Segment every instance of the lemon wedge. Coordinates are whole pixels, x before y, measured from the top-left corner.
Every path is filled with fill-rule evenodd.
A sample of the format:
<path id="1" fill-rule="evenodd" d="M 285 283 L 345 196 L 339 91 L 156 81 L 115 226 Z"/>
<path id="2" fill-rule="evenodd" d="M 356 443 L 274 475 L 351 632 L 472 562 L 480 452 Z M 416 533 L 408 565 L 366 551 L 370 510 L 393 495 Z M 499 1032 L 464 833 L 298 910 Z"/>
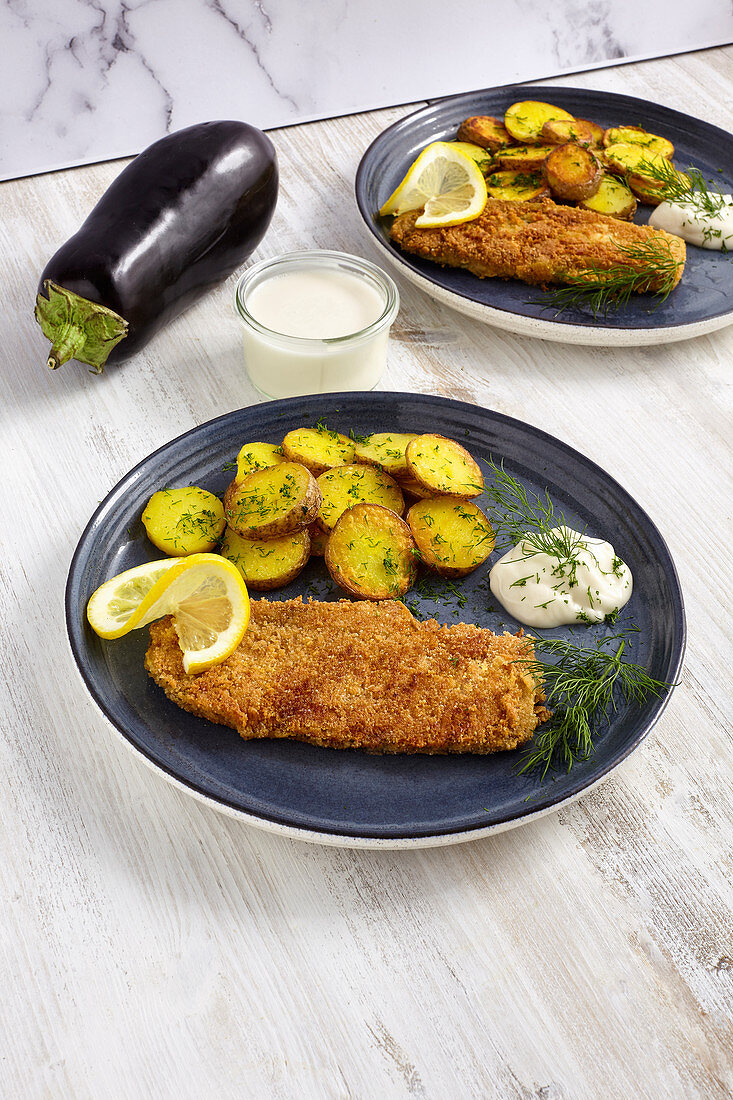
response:
<path id="1" fill-rule="evenodd" d="M 87 619 L 96 633 L 106 639 L 118 638 L 163 616 L 172 614 L 182 652 L 184 669 L 188 673 L 200 672 L 225 660 L 239 644 L 249 624 L 250 606 L 247 590 L 240 573 L 232 563 L 217 554 L 201 553 L 181 558 L 172 558 L 146 563 L 128 570 L 108 580 L 93 593 L 87 605 Z"/>
<path id="2" fill-rule="evenodd" d="M 397 215 L 424 207 L 424 211 L 415 222 L 416 227 L 446 227 L 460 224 L 477 218 L 483 210 L 487 200 L 486 182 L 475 161 L 453 143 L 435 142 L 423 149 L 400 184 L 380 210 L 380 215 Z"/>

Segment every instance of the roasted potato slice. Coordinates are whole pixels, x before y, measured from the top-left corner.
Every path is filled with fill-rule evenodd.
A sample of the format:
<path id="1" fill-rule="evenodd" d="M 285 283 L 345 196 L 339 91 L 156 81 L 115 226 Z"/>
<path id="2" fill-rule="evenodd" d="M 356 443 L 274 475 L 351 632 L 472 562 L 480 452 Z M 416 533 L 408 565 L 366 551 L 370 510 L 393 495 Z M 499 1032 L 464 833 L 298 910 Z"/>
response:
<path id="1" fill-rule="evenodd" d="M 406 518 L 422 560 L 426 565 L 444 576 L 454 578 L 466 575 L 474 570 L 488 558 L 494 548 L 495 535 L 491 525 L 482 511 L 472 502 L 444 496 L 416 502 L 409 510 Z"/>
<path id="2" fill-rule="evenodd" d="M 326 470 L 352 463 L 354 459 L 354 442 L 346 436 L 323 427 L 296 429 L 288 433 L 283 440 L 282 449 L 285 456 L 289 461 L 298 463 L 308 468 L 316 478 Z"/>
<path id="3" fill-rule="evenodd" d="M 408 470 L 405 452 L 407 445 L 416 437 L 416 433 L 374 433 L 356 442 L 354 452 L 354 463 L 380 467 L 392 477 L 399 478 L 408 474 Z"/>
<path id="4" fill-rule="evenodd" d="M 592 131 L 594 138 L 593 143 L 593 147 L 598 148 L 602 147 L 605 130 L 602 126 L 591 120 L 577 118 L 574 120 L 578 123 L 581 123 Z"/>
<path id="5" fill-rule="evenodd" d="M 227 526 L 219 552 L 238 568 L 249 588 L 256 591 L 267 591 L 284 586 L 294 579 L 303 569 L 310 555 L 310 538 L 307 529 L 267 540 L 248 540 Z"/>
<path id="6" fill-rule="evenodd" d="M 325 532 L 331 532 L 343 512 L 358 503 L 378 504 L 401 515 L 404 509 L 404 498 L 395 480 L 382 469 L 371 466 L 352 464 L 324 472 L 317 480 L 322 500 L 317 517 L 318 526 Z"/>
<path id="7" fill-rule="evenodd" d="M 505 170 L 492 173 L 486 177 L 487 191 L 489 198 L 507 201 L 525 201 L 536 200 L 550 195 L 550 190 L 541 172 L 525 172 Z"/>
<path id="8" fill-rule="evenodd" d="M 664 200 L 664 179 L 656 179 L 647 174 L 646 168 L 652 168 L 664 177 L 676 171 L 667 159 L 661 155 L 650 151 L 645 146 L 621 143 L 606 147 L 605 153 L 606 158 L 612 171 L 623 176 L 634 195 L 647 205 L 657 205 Z M 687 179 L 684 173 L 676 172 L 681 181 Z"/>
<path id="9" fill-rule="evenodd" d="M 514 143 L 514 140 L 504 125 L 501 119 L 491 116 L 472 116 L 462 122 L 459 128 L 457 137 L 460 142 L 471 143 L 494 152 Z"/>
<path id="10" fill-rule="evenodd" d="M 279 445 L 261 442 L 254 442 L 243 445 L 237 456 L 237 469 L 235 480 L 240 481 L 249 474 L 256 470 L 270 467 L 285 461 L 282 449 Z"/>
<path id="11" fill-rule="evenodd" d="M 494 161 L 498 168 L 522 171 L 533 171 L 540 170 L 546 157 L 558 146 L 547 144 L 533 146 L 527 145 L 519 145 L 500 150 L 494 156 Z"/>
<path id="12" fill-rule="evenodd" d="M 594 195 L 577 203 L 580 207 L 623 220 L 628 220 L 632 218 L 637 208 L 637 201 L 628 186 L 621 179 L 606 173 L 602 177 L 599 187 Z"/>
<path id="13" fill-rule="evenodd" d="M 517 142 L 528 143 L 539 142 L 544 124 L 549 121 L 557 119 L 573 120 L 573 115 L 561 108 L 545 102 L 533 101 L 520 101 L 510 106 L 504 115 L 504 124 L 508 132 Z"/>
<path id="14" fill-rule="evenodd" d="M 153 494 L 146 505 L 141 518 L 149 539 L 163 553 L 173 556 L 184 556 L 213 550 L 221 537 L 225 525 L 224 508 L 221 501 L 211 493 L 198 487 L 191 486 L 177 489 L 163 489 Z"/>
<path id="15" fill-rule="evenodd" d="M 278 465 L 251 473 L 240 482 L 233 481 L 225 493 L 224 508 L 228 526 L 246 539 L 270 539 L 302 530 L 315 520 L 321 500 L 319 487 L 311 472 L 303 465 L 287 461 Z"/>
<path id="16" fill-rule="evenodd" d="M 310 538 L 310 556 L 324 556 L 329 535 L 322 530 L 315 522 L 309 526 L 308 531 Z"/>
<path id="17" fill-rule="evenodd" d="M 554 151 L 548 156 L 543 165 L 544 176 L 553 194 L 560 199 L 576 201 L 588 198 L 598 190 L 603 173 L 595 154 L 588 148 L 571 142 L 555 147 Z"/>
<path id="18" fill-rule="evenodd" d="M 458 443 L 439 434 L 426 433 L 413 440 L 405 450 L 411 476 L 434 495 L 447 495 L 463 498 L 478 496 L 484 489 L 484 480 L 480 468 L 468 451 Z"/>
<path id="19" fill-rule="evenodd" d="M 365 503 L 356 505 L 342 514 L 330 535 L 325 555 L 325 563 L 333 580 L 353 596 L 375 600 L 400 597 L 407 592 L 415 578 L 417 568 L 415 547 L 409 527 L 396 513 L 379 505 Z"/>
<path id="20" fill-rule="evenodd" d="M 599 144 L 596 132 L 590 124 L 578 119 L 551 119 L 544 124 L 541 133 L 541 140 L 546 143 L 553 144 L 563 144 L 571 142 L 592 147 Z M 601 134 L 601 144 L 604 131 L 599 127 Z"/>
<path id="21" fill-rule="evenodd" d="M 671 159 L 674 154 L 674 145 L 666 138 L 650 133 L 642 128 L 635 126 L 622 126 L 607 129 L 604 134 L 603 145 L 607 147 L 618 144 L 630 144 L 642 146 L 649 152 L 663 156 L 667 159 Z"/>
<path id="22" fill-rule="evenodd" d="M 475 144 L 464 141 L 454 141 L 449 144 L 455 149 L 462 151 L 474 161 L 483 172 L 489 169 L 493 161 L 492 154 L 487 150 Z"/>

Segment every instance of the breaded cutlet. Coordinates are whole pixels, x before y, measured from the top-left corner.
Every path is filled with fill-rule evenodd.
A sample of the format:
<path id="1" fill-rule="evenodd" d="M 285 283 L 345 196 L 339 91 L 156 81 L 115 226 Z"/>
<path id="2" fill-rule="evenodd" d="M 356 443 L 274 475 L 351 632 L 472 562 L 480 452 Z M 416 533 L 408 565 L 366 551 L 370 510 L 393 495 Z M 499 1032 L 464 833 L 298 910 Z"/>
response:
<path id="1" fill-rule="evenodd" d="M 480 277 L 514 278 L 533 285 L 562 284 L 569 278 L 596 279 L 598 274 L 589 274 L 589 268 L 606 269 L 618 264 L 644 270 L 642 262 L 623 250 L 639 245 L 657 244 L 663 257 L 672 259 L 677 265 L 675 286 L 681 277 L 686 259 L 686 246 L 681 238 L 652 227 L 621 220 L 580 208 L 556 204 L 550 200 L 521 202 L 489 199 L 480 218 L 457 226 L 440 228 L 417 228 L 415 222 L 422 211 L 412 211 L 396 217 L 390 229 L 391 239 L 405 251 L 446 266 L 463 268 Z M 651 278 L 643 290 L 658 291 L 662 277 Z"/>
<path id="2" fill-rule="evenodd" d="M 433 620 L 419 623 L 401 602 L 303 602 L 300 598 L 284 602 L 252 601 L 250 625 L 240 646 L 224 663 L 194 676 L 186 675 L 172 618 L 153 623 L 145 663 L 149 674 L 175 704 L 192 713 L 238 730 L 244 739 L 291 738 L 333 748 L 357 748 L 376 753 L 487 753 L 515 748 L 530 739 L 537 725 L 547 717 L 541 692 L 519 659 L 532 656 L 531 640 L 510 634 L 497 635 L 472 625 L 441 626 Z"/>

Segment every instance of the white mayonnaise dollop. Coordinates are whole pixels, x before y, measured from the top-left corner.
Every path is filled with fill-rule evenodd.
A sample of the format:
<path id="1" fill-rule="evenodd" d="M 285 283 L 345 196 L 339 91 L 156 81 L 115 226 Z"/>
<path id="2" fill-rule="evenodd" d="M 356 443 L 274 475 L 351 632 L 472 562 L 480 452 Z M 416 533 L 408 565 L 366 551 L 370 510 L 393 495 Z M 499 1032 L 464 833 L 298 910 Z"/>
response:
<path id="1" fill-rule="evenodd" d="M 664 202 L 655 208 L 649 220 L 649 225 L 684 238 L 689 243 L 706 249 L 721 250 L 733 250 L 733 196 L 726 194 L 721 196 L 725 203 L 718 215 L 711 216 L 703 211 L 693 202 L 676 203 Z"/>
<path id="2" fill-rule="evenodd" d="M 563 557 L 540 551 L 530 542 L 523 540 L 494 564 L 490 572 L 490 590 L 509 614 L 527 626 L 546 628 L 577 622 L 597 623 L 625 605 L 632 594 L 632 574 L 608 542 L 582 534 L 569 528 L 559 527 L 557 533 L 564 537 L 571 553 Z"/>

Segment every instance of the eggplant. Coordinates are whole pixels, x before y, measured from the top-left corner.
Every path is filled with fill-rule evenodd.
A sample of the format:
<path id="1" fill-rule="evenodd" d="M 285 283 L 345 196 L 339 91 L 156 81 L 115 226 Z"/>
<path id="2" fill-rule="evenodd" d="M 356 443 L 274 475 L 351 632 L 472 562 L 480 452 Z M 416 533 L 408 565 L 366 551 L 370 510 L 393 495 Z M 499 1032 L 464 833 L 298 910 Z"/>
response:
<path id="1" fill-rule="evenodd" d="M 158 330 L 240 266 L 259 244 L 272 218 L 278 195 L 277 155 L 269 138 L 259 130 L 241 121 L 213 121 L 194 125 L 160 139 L 136 157 L 113 182 L 76 233 L 53 256 L 40 277 L 35 316 L 52 345 L 47 364 L 52 369 L 73 358 L 101 373 L 106 363 L 122 362 L 138 352 Z"/>

